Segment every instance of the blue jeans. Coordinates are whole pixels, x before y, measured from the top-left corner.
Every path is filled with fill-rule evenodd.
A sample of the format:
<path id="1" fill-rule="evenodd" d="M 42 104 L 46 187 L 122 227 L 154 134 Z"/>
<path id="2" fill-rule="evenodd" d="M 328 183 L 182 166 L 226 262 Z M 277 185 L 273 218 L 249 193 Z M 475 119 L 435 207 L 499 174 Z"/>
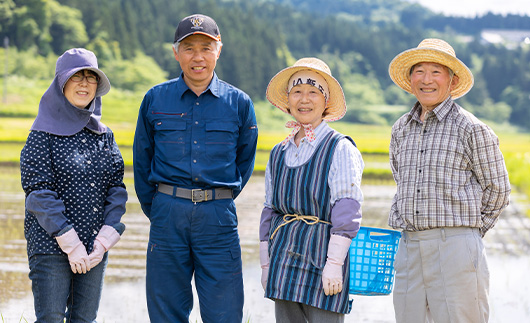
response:
<path id="1" fill-rule="evenodd" d="M 243 285 L 241 251 L 239 243 L 235 205 L 233 200 L 223 199 L 194 204 L 192 201 L 174 197 L 158 192 L 153 201 L 151 212 L 150 240 L 147 253 L 146 282 L 147 302 L 150 319 L 152 323 L 181 322 L 188 322 L 190 313 L 193 307 L 193 298 L 191 280 L 194 275 L 199 302 L 202 321 L 206 323 L 233 323 L 242 321 L 244 292 Z"/>
<path id="2" fill-rule="evenodd" d="M 36 323 L 61 323 L 66 319 L 65 323 L 96 322 L 97 313 L 101 296 L 105 271 L 107 263 L 107 254 L 104 255 L 102 262 L 85 274 L 74 274 L 71 270 L 67 255 L 46 255 L 36 254 L 29 259 L 30 272 L 29 277 L 32 282 L 32 288 L 34 299 L 35 314 L 37 319 Z"/>

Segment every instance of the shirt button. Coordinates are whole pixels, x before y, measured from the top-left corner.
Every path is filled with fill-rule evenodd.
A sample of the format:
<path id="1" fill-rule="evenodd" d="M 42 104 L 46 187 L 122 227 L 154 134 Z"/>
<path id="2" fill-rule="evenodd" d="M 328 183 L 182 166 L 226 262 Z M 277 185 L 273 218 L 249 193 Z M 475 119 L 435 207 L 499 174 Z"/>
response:
<path id="1" fill-rule="evenodd" d="M 98 210 L 95 206 L 93 209 L 94 212 L 97 212 Z"/>
<path id="2" fill-rule="evenodd" d="M 420 190 L 418 188 L 417 192 L 420 193 Z"/>
<path id="3" fill-rule="evenodd" d="M 93 187 L 96 185 L 94 183 L 90 183 L 90 186 Z"/>
<path id="4" fill-rule="evenodd" d="M 416 211 L 416 214 L 419 214 L 419 211 Z"/>
<path id="5" fill-rule="evenodd" d="M 80 140 L 84 143 L 86 142 L 86 139 L 84 139 Z"/>
<path id="6" fill-rule="evenodd" d="M 198 121 L 195 121 L 195 124 L 198 125 Z"/>
<path id="7" fill-rule="evenodd" d="M 198 180 L 197 176 L 196 178 L 194 178 L 195 181 L 199 181 Z"/>
<path id="8" fill-rule="evenodd" d="M 97 230 L 94 229 L 93 232 L 94 236 L 96 234 L 98 234 Z"/>
<path id="9" fill-rule="evenodd" d="M 194 141 L 194 144 L 197 144 L 197 141 Z"/>
<path id="10" fill-rule="evenodd" d="M 91 164 L 91 161 L 89 160 L 88 159 L 87 164 Z"/>
<path id="11" fill-rule="evenodd" d="M 194 103 L 198 106 L 199 104 L 199 102 Z"/>
<path id="12" fill-rule="evenodd" d="M 192 161 L 195 163 L 198 161 L 194 160 Z"/>
<path id="13" fill-rule="evenodd" d="M 423 171 L 420 169 L 419 172 L 420 173 Z"/>

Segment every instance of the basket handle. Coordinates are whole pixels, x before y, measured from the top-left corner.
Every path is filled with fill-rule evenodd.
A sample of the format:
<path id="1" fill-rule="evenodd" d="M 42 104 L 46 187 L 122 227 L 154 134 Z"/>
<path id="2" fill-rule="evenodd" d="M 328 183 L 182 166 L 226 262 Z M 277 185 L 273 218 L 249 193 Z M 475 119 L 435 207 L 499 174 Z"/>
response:
<path id="1" fill-rule="evenodd" d="M 392 235 L 387 233 L 369 232 L 369 237 L 371 240 L 385 242 L 390 242 L 392 237 Z"/>
<path id="2" fill-rule="evenodd" d="M 372 227 L 369 228 L 365 227 L 366 233 L 370 239 L 370 240 L 382 242 L 389 242 L 393 241 L 394 237 L 394 235 L 399 234 L 400 237 L 400 233 L 396 231 L 391 231 L 387 229 L 383 229 Z"/>

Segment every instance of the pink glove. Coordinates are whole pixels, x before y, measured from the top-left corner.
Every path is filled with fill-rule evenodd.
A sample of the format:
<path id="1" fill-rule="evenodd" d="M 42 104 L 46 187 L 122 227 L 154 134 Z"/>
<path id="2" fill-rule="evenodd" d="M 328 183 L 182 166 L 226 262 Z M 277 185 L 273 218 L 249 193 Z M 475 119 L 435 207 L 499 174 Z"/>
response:
<path id="1" fill-rule="evenodd" d="M 87 254 L 86 249 L 80 240 L 75 230 L 72 228 L 65 233 L 61 235 L 56 237 L 56 241 L 57 241 L 61 249 L 68 255 L 68 259 L 73 273 L 85 273 L 90 270 L 89 263 L 89 259 Z"/>
<path id="2" fill-rule="evenodd" d="M 90 260 L 89 268 L 91 269 L 98 265 L 101 262 L 106 251 L 102 244 L 97 240 L 94 241 L 93 249 L 89 256 L 89 262 Z"/>
<path id="3" fill-rule="evenodd" d="M 351 239 L 337 235 L 332 235 L 329 242 L 327 257 L 327 260 L 322 273 L 322 281 L 325 295 L 330 296 L 337 294 L 342 291 L 343 283 L 343 275 L 342 268 L 351 243 Z"/>
<path id="4" fill-rule="evenodd" d="M 262 270 L 261 279 L 261 283 L 264 290 L 266 290 L 267 283 L 269 270 L 269 260 L 268 245 L 268 241 L 260 241 L 260 263 Z"/>
<path id="5" fill-rule="evenodd" d="M 103 225 L 101 229 L 96 237 L 94 242 L 94 246 L 93 250 L 89 256 L 90 264 L 90 268 L 97 266 L 102 260 L 104 253 L 114 246 L 121 238 L 120 234 L 111 226 L 107 225 Z"/>
<path id="6" fill-rule="evenodd" d="M 119 233 L 111 226 L 107 225 L 103 225 L 95 239 L 95 240 L 100 242 L 101 244 L 105 249 L 105 251 L 107 251 L 111 248 L 119 241 L 121 237 Z"/>

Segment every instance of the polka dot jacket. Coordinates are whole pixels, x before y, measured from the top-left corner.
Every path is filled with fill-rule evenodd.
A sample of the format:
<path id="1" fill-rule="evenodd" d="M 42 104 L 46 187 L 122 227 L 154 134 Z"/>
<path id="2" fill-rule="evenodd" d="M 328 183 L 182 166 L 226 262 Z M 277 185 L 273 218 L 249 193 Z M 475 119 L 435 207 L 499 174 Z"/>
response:
<path id="1" fill-rule="evenodd" d="M 28 257 L 37 254 L 63 254 L 54 237 L 62 229 L 68 226 L 73 226 L 88 252 L 92 252 L 93 242 L 103 224 L 114 226 L 119 223 L 124 212 L 127 194 L 123 181 L 124 169 L 123 159 L 110 129 L 105 133 L 98 134 L 85 128 L 72 136 L 59 136 L 39 131 L 31 131 L 21 154 L 20 162 L 22 186 L 26 194 L 25 233 L 27 244 Z"/>

